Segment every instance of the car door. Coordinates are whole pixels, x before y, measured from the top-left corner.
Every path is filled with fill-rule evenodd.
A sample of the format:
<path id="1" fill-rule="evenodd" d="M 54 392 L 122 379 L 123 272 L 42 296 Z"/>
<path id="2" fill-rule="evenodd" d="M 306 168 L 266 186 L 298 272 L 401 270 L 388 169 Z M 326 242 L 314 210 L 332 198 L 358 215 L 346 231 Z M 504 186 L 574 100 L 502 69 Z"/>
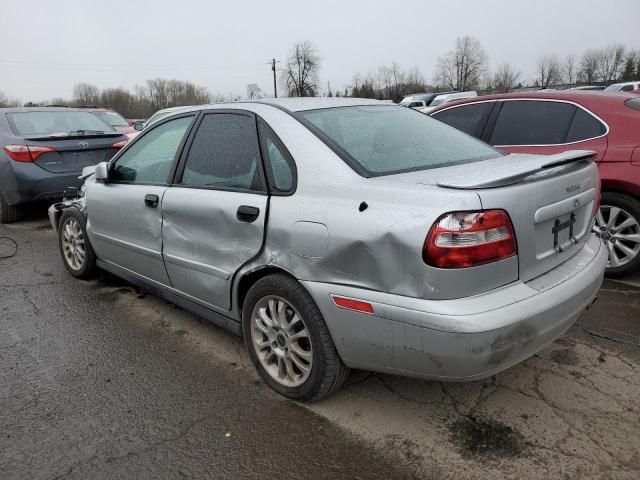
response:
<path id="1" fill-rule="evenodd" d="M 161 202 L 166 191 L 184 140 L 195 116 L 188 115 L 159 124 L 145 133 L 109 165 L 109 177 L 107 182 L 98 182 L 91 184 L 86 196 L 88 215 L 87 232 L 99 260 L 119 266 L 147 279 L 169 285 L 169 281 L 162 257 L 162 217 Z"/>
<path id="2" fill-rule="evenodd" d="M 432 114 L 432 117 L 477 138 L 481 138 L 488 119 L 496 103 L 495 101 L 481 101 L 452 107 L 438 111 Z"/>
<path id="3" fill-rule="evenodd" d="M 572 102 L 559 100 L 539 99 L 500 100 L 483 140 L 508 153 L 556 154 L 569 150 L 592 150 L 596 152 L 596 159 L 599 160 L 603 157 L 607 147 L 607 126 L 591 112 Z"/>
<path id="4" fill-rule="evenodd" d="M 259 253 L 263 245 L 268 198 L 258 139 L 256 119 L 253 114 L 238 110 L 207 111 L 201 118 L 193 139 L 183 155 L 174 184 L 166 191 L 162 200 L 163 222 L 163 254 L 168 274 L 174 288 L 200 302 L 225 310 L 230 310 L 231 286 L 234 273 L 246 262 Z"/>

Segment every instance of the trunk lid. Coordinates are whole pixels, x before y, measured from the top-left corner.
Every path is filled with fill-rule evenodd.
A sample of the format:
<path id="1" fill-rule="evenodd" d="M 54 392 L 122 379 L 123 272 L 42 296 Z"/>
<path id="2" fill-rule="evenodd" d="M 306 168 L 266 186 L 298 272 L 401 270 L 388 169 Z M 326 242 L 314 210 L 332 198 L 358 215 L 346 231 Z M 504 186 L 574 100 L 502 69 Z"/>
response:
<path id="1" fill-rule="evenodd" d="M 440 169 L 433 171 L 433 181 L 442 188 L 474 191 L 479 195 L 483 210 L 504 209 L 509 214 L 515 231 L 518 250 L 519 279 L 526 282 L 558 266 L 579 251 L 589 237 L 594 213 L 594 207 L 599 187 L 599 177 L 597 167 L 593 161 L 593 151 L 571 151 L 549 156 L 523 155 L 510 155 L 475 163 Z"/>
<path id="2" fill-rule="evenodd" d="M 112 134 L 89 136 L 59 137 L 44 136 L 24 138 L 27 146 L 33 145 L 51 147 L 56 151 L 41 154 L 34 163 L 45 170 L 52 173 L 68 173 L 81 172 L 84 167 L 97 164 L 111 159 L 119 150 L 110 146 L 114 143 L 127 138 L 116 132 Z"/>

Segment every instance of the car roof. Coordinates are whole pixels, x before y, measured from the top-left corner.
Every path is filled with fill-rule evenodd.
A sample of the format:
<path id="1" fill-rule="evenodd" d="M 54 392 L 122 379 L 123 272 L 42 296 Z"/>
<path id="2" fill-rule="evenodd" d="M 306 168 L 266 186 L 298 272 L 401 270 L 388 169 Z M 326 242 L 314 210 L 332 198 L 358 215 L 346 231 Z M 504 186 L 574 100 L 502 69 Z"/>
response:
<path id="1" fill-rule="evenodd" d="M 87 111 L 84 109 L 64 107 L 50 107 L 44 106 L 40 107 L 33 106 L 35 107 L 12 107 L 0 108 L 0 113 L 12 113 L 35 112 L 52 112 L 50 111 L 58 112 L 81 111 Z"/>
<path id="2" fill-rule="evenodd" d="M 462 99 L 450 102 L 435 109 L 430 114 L 459 105 L 495 100 L 522 99 L 535 99 L 558 100 L 571 101 L 577 103 L 596 107 L 600 105 L 615 103 L 623 103 L 627 100 L 633 98 L 638 98 L 638 95 L 630 92 L 610 92 L 587 90 L 551 90 L 547 91 L 536 91 L 518 92 L 472 97 Z"/>
<path id="3" fill-rule="evenodd" d="M 236 109 L 243 108 L 243 105 L 270 105 L 290 112 L 294 112 L 332 108 L 355 106 L 380 105 L 398 106 L 390 102 L 371 99 L 335 97 L 304 97 L 302 98 L 277 98 L 252 101 L 242 101 L 179 107 L 181 113 L 211 109 L 212 108 L 218 109 L 225 108 Z"/>

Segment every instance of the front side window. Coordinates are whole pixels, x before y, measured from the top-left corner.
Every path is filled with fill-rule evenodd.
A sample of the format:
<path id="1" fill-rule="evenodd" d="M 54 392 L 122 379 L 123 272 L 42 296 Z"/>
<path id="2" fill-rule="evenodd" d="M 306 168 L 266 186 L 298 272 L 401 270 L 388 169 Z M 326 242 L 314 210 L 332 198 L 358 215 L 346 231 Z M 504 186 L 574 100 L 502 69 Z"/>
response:
<path id="1" fill-rule="evenodd" d="M 115 112 L 99 111 L 94 113 L 110 125 L 114 127 L 129 127 L 130 125 L 126 119 L 119 114 Z"/>
<path id="2" fill-rule="evenodd" d="M 240 114 L 213 113 L 205 115 L 199 127 L 189 151 L 184 168 L 181 184 L 187 186 L 238 190 L 245 191 L 264 191 L 259 171 L 260 153 L 256 128 L 255 119 L 249 116 Z"/>
<path id="3" fill-rule="evenodd" d="M 414 110 L 393 106 L 382 106 L 360 106 L 323 109 L 300 112 L 303 117 L 311 123 L 311 128 L 320 130 L 320 137 L 328 143 L 338 147 L 338 151 L 342 158 L 359 173 L 365 176 L 374 176 L 440 167 L 471 162 L 500 156 L 501 152 L 447 125 Z"/>
<path id="4" fill-rule="evenodd" d="M 632 85 L 625 85 L 619 90 L 625 92 L 630 92 L 634 90 L 634 86 Z"/>
<path id="5" fill-rule="evenodd" d="M 112 180 L 117 181 L 135 183 L 163 184 L 168 182 L 168 177 L 182 141 L 193 120 L 193 116 L 188 116 L 169 121 L 153 129 L 140 138 L 125 151 L 117 160 L 112 171 Z"/>
<path id="6" fill-rule="evenodd" d="M 548 145 L 565 143 L 566 136 L 576 110 L 573 104 L 561 102 L 519 100 L 517 101 L 505 101 L 495 125 L 490 141 L 491 145 Z"/>
<path id="7" fill-rule="evenodd" d="M 475 137 L 480 138 L 485 124 L 494 104 L 493 102 L 483 102 L 481 103 L 475 103 L 458 107 L 454 107 L 449 109 L 437 112 L 432 115 L 434 118 Z"/>

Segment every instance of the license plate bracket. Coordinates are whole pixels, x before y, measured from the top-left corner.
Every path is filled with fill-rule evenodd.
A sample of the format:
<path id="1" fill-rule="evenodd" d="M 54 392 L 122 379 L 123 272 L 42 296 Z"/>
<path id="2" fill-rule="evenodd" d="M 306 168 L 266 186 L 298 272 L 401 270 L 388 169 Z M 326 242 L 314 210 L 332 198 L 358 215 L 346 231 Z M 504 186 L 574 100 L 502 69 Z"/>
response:
<path id="1" fill-rule="evenodd" d="M 569 238 L 572 243 L 577 243 L 576 239 L 574 235 L 574 225 L 576 222 L 576 217 L 575 212 L 571 212 L 569 220 L 562 222 L 558 219 L 555 220 L 552 230 L 554 237 L 554 249 L 559 253 L 563 252 L 564 250 L 559 240 L 559 234 L 562 230 L 569 229 Z"/>

